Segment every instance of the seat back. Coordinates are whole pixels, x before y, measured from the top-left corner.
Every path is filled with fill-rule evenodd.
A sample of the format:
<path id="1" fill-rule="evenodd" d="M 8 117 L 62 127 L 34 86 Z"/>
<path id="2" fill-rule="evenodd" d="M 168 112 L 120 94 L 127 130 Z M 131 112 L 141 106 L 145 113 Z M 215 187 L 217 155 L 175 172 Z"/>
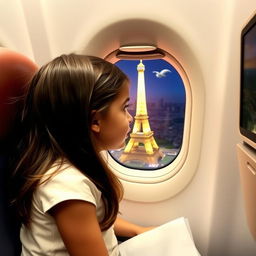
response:
<path id="1" fill-rule="evenodd" d="M 23 94 L 29 81 L 37 69 L 37 65 L 25 56 L 5 48 L 0 48 L 0 241 L 1 255 L 12 256 L 20 255 L 20 249 L 19 232 L 20 226 L 14 217 L 14 214 L 10 211 L 7 181 L 10 175 L 10 171 L 8 167 L 9 157 L 15 148 L 16 139 L 18 138 L 19 130 L 19 122 L 17 118 L 21 106 L 16 99 Z"/>

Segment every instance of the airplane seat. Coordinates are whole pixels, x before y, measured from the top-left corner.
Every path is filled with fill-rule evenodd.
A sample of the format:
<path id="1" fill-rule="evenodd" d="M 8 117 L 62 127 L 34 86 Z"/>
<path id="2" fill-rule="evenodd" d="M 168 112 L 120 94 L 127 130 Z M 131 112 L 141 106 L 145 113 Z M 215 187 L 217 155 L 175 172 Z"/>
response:
<path id="1" fill-rule="evenodd" d="M 21 105 L 17 99 L 23 94 L 30 79 L 37 69 L 37 65 L 26 57 L 18 53 L 5 48 L 0 48 L 0 229 L 1 251 L 1 255 L 10 256 L 20 255 L 21 251 L 19 236 L 19 230 L 20 226 L 11 209 L 9 201 L 9 195 L 8 186 L 11 174 L 10 171 L 9 164 L 11 156 L 14 151 L 19 135 L 19 125 L 18 116 Z"/>

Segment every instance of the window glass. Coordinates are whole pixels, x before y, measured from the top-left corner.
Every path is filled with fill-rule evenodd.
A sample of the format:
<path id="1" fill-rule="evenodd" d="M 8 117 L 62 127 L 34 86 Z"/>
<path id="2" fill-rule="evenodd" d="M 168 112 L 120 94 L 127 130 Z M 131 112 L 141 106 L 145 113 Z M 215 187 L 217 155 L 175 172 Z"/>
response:
<path id="1" fill-rule="evenodd" d="M 128 110 L 133 117 L 133 122 L 131 125 L 131 132 L 128 137 L 124 148 L 117 150 L 113 150 L 109 151 L 110 155 L 119 163 L 127 167 L 142 170 L 155 170 L 167 166 L 176 158 L 180 151 L 182 145 L 184 125 L 186 98 L 186 94 L 183 82 L 179 74 L 173 66 L 168 62 L 159 58 L 158 60 L 121 60 L 115 63 L 130 79 L 130 103 Z"/>

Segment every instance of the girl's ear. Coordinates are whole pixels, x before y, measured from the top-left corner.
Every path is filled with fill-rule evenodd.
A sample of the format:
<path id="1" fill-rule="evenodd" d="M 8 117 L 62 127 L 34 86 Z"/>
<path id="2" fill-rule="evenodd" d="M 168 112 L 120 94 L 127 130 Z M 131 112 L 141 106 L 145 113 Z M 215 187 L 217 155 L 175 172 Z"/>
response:
<path id="1" fill-rule="evenodd" d="M 100 113 L 95 110 L 94 109 L 91 113 L 91 121 L 92 119 L 91 126 L 91 130 L 94 132 L 99 133 L 100 131 Z"/>

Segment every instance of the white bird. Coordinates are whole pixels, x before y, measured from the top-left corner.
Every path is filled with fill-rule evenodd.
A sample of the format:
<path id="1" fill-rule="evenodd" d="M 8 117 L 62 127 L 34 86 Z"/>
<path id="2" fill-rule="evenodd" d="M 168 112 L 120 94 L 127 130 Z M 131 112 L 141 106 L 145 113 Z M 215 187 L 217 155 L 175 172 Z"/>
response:
<path id="1" fill-rule="evenodd" d="M 169 69 L 164 69 L 159 72 L 157 71 L 153 71 L 153 73 L 156 73 L 156 77 L 161 78 L 166 76 L 166 73 L 171 72 Z"/>

